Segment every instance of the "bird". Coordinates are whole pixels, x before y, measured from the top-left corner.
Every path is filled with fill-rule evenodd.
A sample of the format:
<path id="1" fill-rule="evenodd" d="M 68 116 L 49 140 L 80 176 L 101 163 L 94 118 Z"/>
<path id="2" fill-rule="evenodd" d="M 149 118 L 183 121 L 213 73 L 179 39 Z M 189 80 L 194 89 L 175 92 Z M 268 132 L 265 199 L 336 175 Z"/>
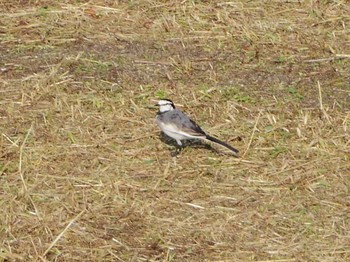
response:
<path id="1" fill-rule="evenodd" d="M 226 143 L 218 139 L 207 134 L 200 126 L 184 113 L 180 110 L 176 108 L 173 102 L 169 99 L 162 99 L 157 102 L 156 106 L 159 106 L 159 110 L 156 117 L 156 122 L 159 127 L 163 133 L 175 140 L 180 148 L 181 150 L 183 147 L 183 140 L 198 139 L 205 141 L 210 141 L 225 147 L 230 150 L 236 154 L 240 153 L 237 149 Z"/>

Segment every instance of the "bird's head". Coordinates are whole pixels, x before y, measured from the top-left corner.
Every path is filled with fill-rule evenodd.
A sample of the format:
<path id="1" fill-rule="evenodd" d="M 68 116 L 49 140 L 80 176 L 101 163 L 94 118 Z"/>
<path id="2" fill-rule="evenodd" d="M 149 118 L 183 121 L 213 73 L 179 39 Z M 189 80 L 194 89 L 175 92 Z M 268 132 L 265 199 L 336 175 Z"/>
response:
<path id="1" fill-rule="evenodd" d="M 167 99 L 162 99 L 158 101 L 156 105 L 159 106 L 159 112 L 161 113 L 169 111 L 175 109 L 175 105 L 174 104 L 171 100 Z"/>

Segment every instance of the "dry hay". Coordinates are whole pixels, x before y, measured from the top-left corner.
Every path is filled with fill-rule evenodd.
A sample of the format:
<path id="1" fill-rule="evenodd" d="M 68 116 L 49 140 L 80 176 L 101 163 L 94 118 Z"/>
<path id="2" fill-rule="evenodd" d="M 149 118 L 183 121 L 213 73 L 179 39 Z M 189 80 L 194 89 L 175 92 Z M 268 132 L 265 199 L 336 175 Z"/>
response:
<path id="1" fill-rule="evenodd" d="M 345 1 L 244 1 L 230 2 L 208 1 L 96 1 L 59 3 L 51 1 L 11 1 L 0 4 L 1 59 L 0 120 L 0 185 L 2 212 L 0 216 L 0 261 L 302 261 L 350 261 L 349 185 L 350 164 L 349 157 L 350 90 L 349 59 L 349 4 Z M 209 133 L 229 142 L 241 150 L 241 158 L 235 158 L 201 147 L 187 147 L 178 158 L 169 157 L 171 147 L 161 141 L 153 119 L 157 109 L 150 104 L 151 99 L 165 96 L 171 98 L 200 123 Z"/>

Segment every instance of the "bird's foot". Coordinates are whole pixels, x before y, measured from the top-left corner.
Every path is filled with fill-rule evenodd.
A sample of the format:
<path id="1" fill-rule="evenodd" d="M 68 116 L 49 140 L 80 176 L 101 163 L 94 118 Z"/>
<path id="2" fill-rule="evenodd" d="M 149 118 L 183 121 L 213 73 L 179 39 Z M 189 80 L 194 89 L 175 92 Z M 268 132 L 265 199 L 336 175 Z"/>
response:
<path id="1" fill-rule="evenodd" d="M 171 156 L 174 157 L 178 156 L 181 152 L 183 149 L 183 147 L 176 147 L 176 149 L 171 152 Z"/>

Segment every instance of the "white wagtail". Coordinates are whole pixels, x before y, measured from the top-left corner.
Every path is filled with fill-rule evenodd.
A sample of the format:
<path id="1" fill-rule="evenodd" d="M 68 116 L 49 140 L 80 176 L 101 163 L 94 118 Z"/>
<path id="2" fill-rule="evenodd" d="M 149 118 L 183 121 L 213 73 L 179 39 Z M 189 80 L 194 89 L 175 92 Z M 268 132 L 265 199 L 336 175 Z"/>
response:
<path id="1" fill-rule="evenodd" d="M 237 154 L 239 151 L 226 143 L 219 140 L 205 133 L 198 124 L 197 124 L 181 111 L 175 107 L 174 103 L 170 100 L 166 99 L 158 100 L 159 111 L 156 118 L 156 121 L 161 130 L 168 136 L 176 140 L 177 144 L 181 147 L 183 146 L 181 140 L 195 139 L 206 140 L 214 142 L 227 148 Z"/>

